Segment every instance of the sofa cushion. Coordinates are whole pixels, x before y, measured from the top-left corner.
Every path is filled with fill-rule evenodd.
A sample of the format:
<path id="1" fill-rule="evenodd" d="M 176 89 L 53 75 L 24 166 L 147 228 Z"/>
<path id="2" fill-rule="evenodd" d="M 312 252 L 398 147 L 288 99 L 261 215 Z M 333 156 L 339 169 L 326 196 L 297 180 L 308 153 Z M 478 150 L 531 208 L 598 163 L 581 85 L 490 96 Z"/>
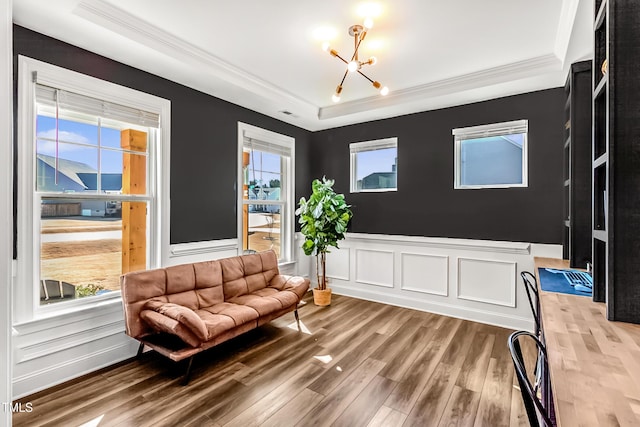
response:
<path id="1" fill-rule="evenodd" d="M 226 302 L 203 308 L 197 311 L 197 313 L 205 323 L 211 319 L 210 317 L 206 316 L 205 312 L 216 315 L 223 315 L 232 319 L 234 323 L 234 326 L 238 326 L 256 320 L 259 315 L 257 311 L 250 307 Z"/>
<path id="2" fill-rule="evenodd" d="M 201 318 L 192 310 L 182 305 L 154 300 L 150 300 L 145 305 L 144 309 L 152 310 L 163 315 L 175 320 L 191 331 L 199 340 L 204 341 L 209 340 L 208 330 Z"/>
<path id="3" fill-rule="evenodd" d="M 293 292 L 297 295 L 299 299 L 303 299 L 302 298 L 308 289 L 309 284 L 309 280 L 302 277 L 294 276 L 281 275 L 277 275 L 269 282 L 269 287 L 279 290 L 289 290 Z"/>
<path id="4" fill-rule="evenodd" d="M 233 298 L 229 302 L 250 307 L 257 311 L 261 317 L 262 316 L 281 310 L 283 307 L 279 300 L 271 297 L 248 294 Z"/>
<path id="5" fill-rule="evenodd" d="M 222 268 L 219 261 L 206 261 L 193 264 L 195 276 L 195 285 L 199 308 L 211 306 L 218 303 L 224 302 Z"/>

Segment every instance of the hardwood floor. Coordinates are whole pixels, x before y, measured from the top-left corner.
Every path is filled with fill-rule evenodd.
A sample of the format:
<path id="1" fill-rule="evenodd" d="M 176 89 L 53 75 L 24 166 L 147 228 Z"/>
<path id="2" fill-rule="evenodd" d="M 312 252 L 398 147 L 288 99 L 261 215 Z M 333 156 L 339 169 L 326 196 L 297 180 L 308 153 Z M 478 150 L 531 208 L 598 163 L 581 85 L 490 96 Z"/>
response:
<path id="1" fill-rule="evenodd" d="M 78 426 L 91 422 L 90 426 L 330 426 L 526 426 L 527 421 L 506 343 L 510 330 L 458 319 L 334 295 L 331 307 L 315 307 L 309 296 L 299 311 L 304 331 L 298 333 L 292 313 L 195 357 L 191 382 L 185 387 L 179 385 L 185 364 L 175 364 L 152 352 L 144 353 L 140 359 L 127 361 L 22 399 L 21 404 L 32 403 L 32 413 L 15 413 L 13 420 L 14 426 Z"/>

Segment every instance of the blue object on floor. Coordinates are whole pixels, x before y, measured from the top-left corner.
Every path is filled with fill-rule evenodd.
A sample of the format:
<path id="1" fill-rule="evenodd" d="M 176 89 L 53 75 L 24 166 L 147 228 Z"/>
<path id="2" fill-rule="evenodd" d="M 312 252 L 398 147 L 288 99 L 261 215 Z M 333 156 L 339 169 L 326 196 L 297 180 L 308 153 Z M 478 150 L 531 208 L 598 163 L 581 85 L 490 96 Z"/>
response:
<path id="1" fill-rule="evenodd" d="M 593 279 L 590 274 L 582 271 L 574 270 L 566 270 L 547 268 L 538 268 L 538 272 L 540 280 L 540 288 L 544 291 L 557 292 L 585 296 L 592 296 Z"/>

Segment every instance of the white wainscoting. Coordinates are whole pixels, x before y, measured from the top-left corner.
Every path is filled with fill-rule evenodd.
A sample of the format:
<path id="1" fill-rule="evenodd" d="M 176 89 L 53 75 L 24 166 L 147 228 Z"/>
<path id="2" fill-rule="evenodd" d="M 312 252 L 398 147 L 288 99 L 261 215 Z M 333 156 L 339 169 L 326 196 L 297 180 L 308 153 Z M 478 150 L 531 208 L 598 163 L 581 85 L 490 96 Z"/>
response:
<path id="1" fill-rule="evenodd" d="M 334 293 L 451 316 L 514 329 L 533 330 L 533 321 L 526 295 L 519 276 L 520 272 L 534 269 L 533 254 L 562 258 L 562 245 L 539 245 L 523 242 L 502 242 L 478 240 L 379 235 L 348 233 L 339 250 L 333 249 L 327 258 L 327 275 Z M 315 282 L 315 262 L 307 262 L 309 277 Z"/>
<path id="2" fill-rule="evenodd" d="M 138 345 L 137 341 L 125 335 L 123 307 L 120 298 L 114 298 L 98 306 L 14 325 L 16 334 L 13 338 L 13 398 L 19 398 L 135 356 Z M 168 265 L 182 264 L 222 258 L 237 255 L 237 238 L 217 241 L 199 242 L 171 245 L 168 260 Z"/>
<path id="3" fill-rule="evenodd" d="M 401 252 L 401 289 L 411 291 L 443 296 L 448 296 L 449 270 L 449 256 L 443 255 L 438 255 Z"/>
<path id="4" fill-rule="evenodd" d="M 381 250 L 363 249 L 355 248 L 356 267 L 355 270 L 355 281 L 360 284 L 371 285 L 393 288 L 394 284 L 394 255 L 393 251 Z"/>
<path id="5" fill-rule="evenodd" d="M 516 295 L 516 261 L 501 261 L 458 257 L 458 298 L 468 300 L 509 307 L 515 307 L 516 303 L 515 299 Z"/>
<path id="6" fill-rule="evenodd" d="M 14 347 L 13 388 L 14 398 L 19 398 L 54 385 L 134 356 L 137 348 L 136 341 L 125 335 L 122 304 L 119 298 L 96 307 L 15 325 Z"/>
<path id="7" fill-rule="evenodd" d="M 170 245 L 170 253 L 168 261 L 168 265 L 174 265 L 191 263 L 231 257 L 238 255 L 238 239 L 227 239 L 176 244 Z"/>

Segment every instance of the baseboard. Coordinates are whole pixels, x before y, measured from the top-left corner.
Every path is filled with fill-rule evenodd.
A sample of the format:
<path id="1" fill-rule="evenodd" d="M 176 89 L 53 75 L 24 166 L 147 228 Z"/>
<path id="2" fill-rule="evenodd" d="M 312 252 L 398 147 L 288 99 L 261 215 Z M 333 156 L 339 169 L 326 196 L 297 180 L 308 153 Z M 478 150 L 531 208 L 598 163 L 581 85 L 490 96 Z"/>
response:
<path id="1" fill-rule="evenodd" d="M 132 357 L 136 354 L 138 343 L 123 333 L 117 336 L 114 344 L 92 352 L 84 352 L 88 349 L 83 348 L 79 349 L 78 356 L 61 363 L 53 364 L 13 378 L 13 399 L 17 399 L 37 392 L 122 361 Z"/>
<path id="2" fill-rule="evenodd" d="M 354 289 L 332 284 L 331 287 L 334 294 L 347 296 L 370 301 L 428 312 L 436 314 L 468 320 L 515 330 L 522 330 L 533 331 L 533 320 L 529 318 L 518 317 L 461 306 L 409 298 L 409 297 L 387 293 L 379 293 L 374 291 Z"/>

